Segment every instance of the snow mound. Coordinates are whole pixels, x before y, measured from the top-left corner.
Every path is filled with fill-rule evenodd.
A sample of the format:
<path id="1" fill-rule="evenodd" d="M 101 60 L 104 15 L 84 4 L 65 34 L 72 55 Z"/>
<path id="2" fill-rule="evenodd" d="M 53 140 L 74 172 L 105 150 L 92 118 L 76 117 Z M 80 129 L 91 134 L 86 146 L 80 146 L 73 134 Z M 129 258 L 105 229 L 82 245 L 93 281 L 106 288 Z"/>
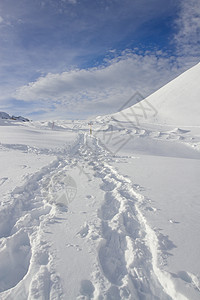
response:
<path id="1" fill-rule="evenodd" d="M 179 128 L 175 128 L 175 129 L 170 132 L 172 133 L 183 134 L 191 132 L 189 131 L 191 130 L 186 130 Z"/>
<path id="2" fill-rule="evenodd" d="M 138 103 L 124 110 L 113 115 L 113 117 L 119 121 L 133 122 L 138 124 L 147 123 L 162 124 L 175 125 L 176 127 L 187 126 L 199 126 L 200 124 L 199 118 L 200 104 L 200 63 L 185 72 L 175 79 L 145 99 Z"/>

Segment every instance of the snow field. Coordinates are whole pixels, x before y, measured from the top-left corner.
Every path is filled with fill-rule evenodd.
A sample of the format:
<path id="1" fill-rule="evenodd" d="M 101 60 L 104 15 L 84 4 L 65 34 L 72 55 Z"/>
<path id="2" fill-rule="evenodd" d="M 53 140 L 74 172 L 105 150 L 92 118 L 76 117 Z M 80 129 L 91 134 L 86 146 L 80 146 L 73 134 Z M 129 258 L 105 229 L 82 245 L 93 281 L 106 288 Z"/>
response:
<path id="1" fill-rule="evenodd" d="M 144 148 L 151 153 L 160 145 L 159 151 L 161 155 L 167 154 L 174 157 L 198 157 L 199 154 L 190 147 L 184 145 L 182 140 L 191 141 L 191 132 L 181 128 L 167 130 L 167 137 L 169 141 L 165 141 L 164 131 L 160 130 L 161 135 L 154 134 L 155 129 L 132 128 L 130 123 L 129 129 L 111 131 L 115 141 L 123 137 L 126 130 L 135 132 L 134 136 L 125 147 L 119 150 L 126 155 L 114 157 L 112 153 L 113 149 L 110 143 L 108 151 L 104 146 L 104 138 L 93 137 L 83 133 L 79 135 L 73 145 L 64 149 L 51 148 L 44 150 L 34 146 L 33 141 L 29 142 L 30 146 L 23 144 L 1 144 L 3 154 L 24 152 L 23 155 L 35 155 L 39 158 L 54 155 L 54 161 L 34 174 L 25 177 L 26 181 L 21 180 L 21 187 L 14 188 L 1 208 L 1 259 L 0 267 L 2 276 L 0 282 L 2 299 L 138 299 L 189 299 L 176 290 L 178 286 L 174 284 L 174 275 L 167 272 L 162 261 L 164 251 L 161 247 L 161 239 L 165 240 L 158 231 L 152 230 L 143 212 L 144 208 L 151 212 L 157 211 L 141 193 L 139 185 L 133 183 L 129 177 L 121 175 L 112 165 L 119 161 L 127 162 L 130 147 L 139 155 Z M 179 276 L 186 282 L 192 282 L 195 288 L 199 288 L 199 278 L 190 272 L 180 271 Z M 1 178 L 2 187 L 6 185 L 11 174 Z M 177 140 L 178 144 L 174 145 L 171 140 Z M 21 167 L 20 172 L 27 169 Z"/>

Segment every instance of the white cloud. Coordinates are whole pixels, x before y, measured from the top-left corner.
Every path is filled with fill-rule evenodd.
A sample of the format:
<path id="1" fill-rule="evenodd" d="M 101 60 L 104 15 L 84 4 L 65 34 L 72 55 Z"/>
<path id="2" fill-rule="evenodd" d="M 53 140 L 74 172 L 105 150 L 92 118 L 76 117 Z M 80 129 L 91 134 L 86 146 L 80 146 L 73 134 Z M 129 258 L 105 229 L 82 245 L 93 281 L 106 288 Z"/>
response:
<path id="1" fill-rule="evenodd" d="M 0 23 L 3 23 L 4 19 L 0 16 Z"/>
<path id="2" fill-rule="evenodd" d="M 135 91 L 139 91 L 143 96 L 147 96 L 193 65 L 199 60 L 200 22 L 200 4 L 199 0 L 182 0 L 180 3 L 180 9 L 178 18 L 176 24 L 177 31 L 172 42 L 176 44 L 177 49 L 176 58 L 172 57 L 168 57 L 168 54 L 161 51 L 154 53 L 149 52 L 139 55 L 130 51 L 126 51 L 114 59 L 106 61 L 105 66 L 87 69 L 74 69 L 59 73 L 55 72 L 50 65 L 51 73 L 37 79 L 36 81 L 20 87 L 15 94 L 16 99 L 23 100 L 37 106 L 38 111 L 41 109 L 46 111 L 46 115 L 68 116 L 72 114 L 78 117 L 97 114 L 103 114 L 117 111 L 134 93 Z M 62 57 L 62 63 L 64 61 L 70 65 L 80 56 L 89 56 L 90 52 L 93 53 L 94 49 L 89 47 L 85 40 L 86 48 L 76 48 L 79 50 L 68 51 L 64 50 L 67 56 L 57 55 L 58 51 L 55 48 L 56 57 Z M 59 0 L 59 7 L 63 8 L 65 4 L 71 2 L 75 4 L 77 0 Z M 118 52 L 114 49 L 110 49 L 110 55 L 116 56 Z M 83 29 L 84 22 L 76 22 L 76 26 Z M 56 70 L 58 70 L 58 61 L 52 59 L 48 61 L 56 61 Z M 43 57 L 37 51 L 37 58 Z M 55 5 L 55 1 L 50 0 L 51 5 Z M 22 65 L 25 58 L 23 54 L 22 61 Z"/>
<path id="3" fill-rule="evenodd" d="M 112 60 L 103 67 L 87 69 L 77 69 L 64 72 L 60 74 L 54 74 L 50 73 L 43 77 L 38 78 L 37 81 L 33 82 L 28 85 L 20 87 L 17 91 L 15 97 L 18 99 L 26 101 L 35 101 L 43 105 L 49 106 L 53 103 L 58 111 L 65 111 L 79 115 L 84 114 L 103 114 L 117 111 L 137 90 L 143 95 L 146 96 L 150 94 L 166 83 L 182 71 L 172 64 L 172 58 L 165 57 L 161 55 L 157 56 L 157 53 L 153 54 L 147 54 L 143 56 L 126 51 L 119 57 Z"/>
<path id="4" fill-rule="evenodd" d="M 77 0 L 68 0 L 68 2 L 72 4 L 76 4 L 77 2 Z"/>
<path id="5" fill-rule="evenodd" d="M 180 55 L 186 55 L 190 57 L 194 56 L 195 57 L 199 57 L 200 41 L 200 1 L 198 0 L 182 0 L 181 2 L 181 6 L 179 16 L 176 22 L 177 28 L 177 32 L 175 36 L 174 35 L 174 40 L 177 46 L 179 56 Z"/>

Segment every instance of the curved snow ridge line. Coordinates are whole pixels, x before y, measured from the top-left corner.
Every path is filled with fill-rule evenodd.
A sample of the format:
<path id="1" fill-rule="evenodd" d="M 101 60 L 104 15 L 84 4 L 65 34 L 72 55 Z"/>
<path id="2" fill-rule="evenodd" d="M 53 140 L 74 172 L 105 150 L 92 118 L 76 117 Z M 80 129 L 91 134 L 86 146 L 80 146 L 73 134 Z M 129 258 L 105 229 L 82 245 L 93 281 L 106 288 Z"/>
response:
<path id="1" fill-rule="evenodd" d="M 176 291 L 171 275 L 165 271 L 160 269 L 158 265 L 158 257 L 160 252 L 159 247 L 159 242 L 157 236 L 155 232 L 148 223 L 146 219 L 142 213 L 139 207 L 139 203 L 140 204 L 144 201 L 144 196 L 134 191 L 133 187 L 129 187 L 129 191 L 137 200 L 138 198 L 138 202 L 135 202 L 135 207 L 137 212 L 137 216 L 140 222 L 140 223 L 145 229 L 146 236 L 145 237 L 146 244 L 147 244 L 152 256 L 152 264 L 153 270 L 157 278 L 164 290 L 172 299 L 177 300 L 189 300 L 189 299 L 180 293 Z"/>
<path id="2" fill-rule="evenodd" d="M 156 275 L 160 283 L 165 291 L 172 299 L 177 300 L 190 300 L 182 294 L 176 291 L 174 283 L 173 283 L 171 275 L 165 271 L 160 269 L 158 265 L 158 255 L 160 251 L 159 250 L 159 245 L 157 236 L 155 232 L 150 226 L 147 222 L 147 221 L 139 209 L 136 204 L 137 211 L 142 223 L 144 224 L 146 233 L 146 241 L 152 255 L 152 264 L 154 272 Z"/>

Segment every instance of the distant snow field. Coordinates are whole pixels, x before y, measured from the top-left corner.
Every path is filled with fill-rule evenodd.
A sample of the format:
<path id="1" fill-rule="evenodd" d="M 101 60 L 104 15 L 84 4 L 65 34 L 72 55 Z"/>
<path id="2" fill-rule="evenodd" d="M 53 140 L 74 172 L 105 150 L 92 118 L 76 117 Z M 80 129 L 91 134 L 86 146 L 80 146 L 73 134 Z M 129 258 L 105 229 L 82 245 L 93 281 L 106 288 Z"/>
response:
<path id="1" fill-rule="evenodd" d="M 200 100 L 200 63 L 140 103 L 115 114 L 97 117 L 90 126 L 87 121 L 24 122 L 7 118 L 5 113 L 1 113 L 0 126 L 0 189 L 1 193 L 0 220 L 0 299 L 5 300 L 59 299 L 70 300 L 102 299 L 111 300 L 127 299 L 132 300 L 151 299 L 196 300 L 200 299 L 200 241 L 199 237 L 200 227 L 200 126 L 199 122 Z"/>

